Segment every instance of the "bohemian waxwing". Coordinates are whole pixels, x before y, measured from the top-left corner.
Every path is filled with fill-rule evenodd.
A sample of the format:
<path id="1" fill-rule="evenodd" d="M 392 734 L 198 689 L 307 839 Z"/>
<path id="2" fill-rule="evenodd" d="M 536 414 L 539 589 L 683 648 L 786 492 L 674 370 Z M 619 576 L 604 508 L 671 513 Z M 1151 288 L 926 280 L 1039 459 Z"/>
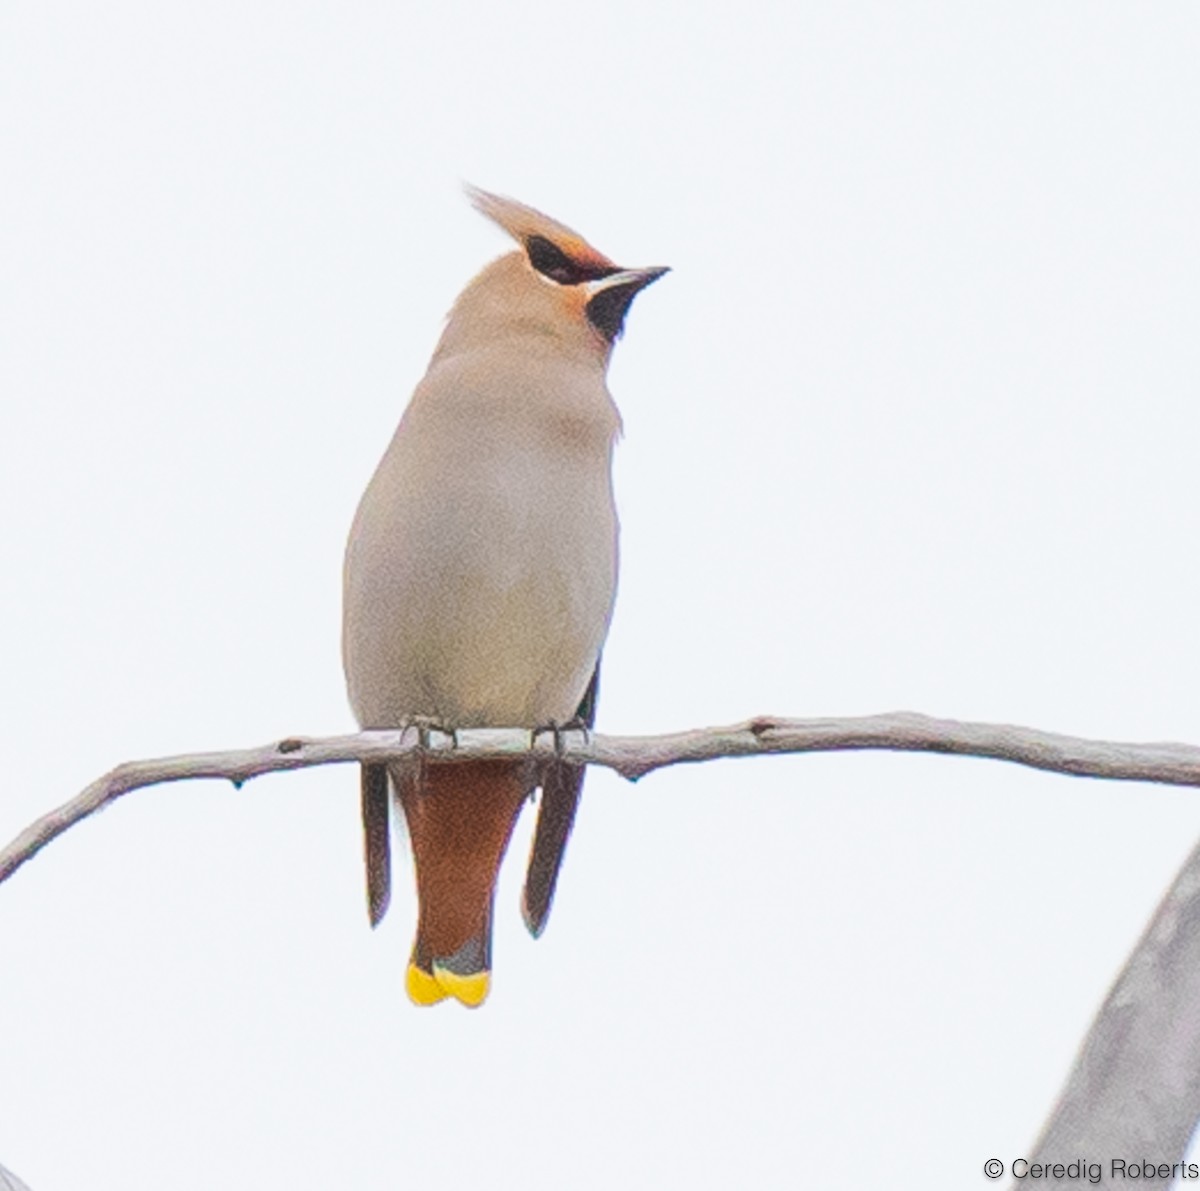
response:
<path id="1" fill-rule="evenodd" d="M 350 532 L 344 568 L 343 656 L 350 701 L 363 728 L 398 728 L 415 722 L 450 727 L 541 727 L 594 719 L 600 656 L 610 621 L 616 587 L 618 530 L 611 485 L 611 454 L 622 423 L 604 381 L 609 357 L 634 295 L 666 272 L 664 268 L 622 269 L 568 228 L 524 205 L 468 187 L 473 204 L 514 238 L 521 248 L 492 262 L 458 296 L 431 361 L 360 503 Z M 485 1000 L 490 982 L 491 917 L 498 870 L 521 805 L 541 783 L 543 796 L 523 897 L 524 919 L 535 937 L 543 930 L 581 789 L 584 768 L 559 764 L 541 773 L 529 760 L 363 768 L 362 797 L 370 919 L 376 925 L 390 900 L 388 780 L 407 820 L 415 861 L 420 916 L 405 986 L 413 1002 L 430 1005 L 450 996 L 471 1007 Z"/>

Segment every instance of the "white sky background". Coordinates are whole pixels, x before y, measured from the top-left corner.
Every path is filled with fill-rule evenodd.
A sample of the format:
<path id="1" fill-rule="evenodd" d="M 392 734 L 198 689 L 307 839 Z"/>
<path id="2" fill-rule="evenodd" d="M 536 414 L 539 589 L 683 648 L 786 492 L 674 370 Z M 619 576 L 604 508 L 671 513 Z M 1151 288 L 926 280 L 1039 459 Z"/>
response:
<path id="1" fill-rule="evenodd" d="M 6 743 L 0 833 L 5 840 L 119 760 L 350 730 L 338 652 L 341 551 L 349 519 L 460 287 L 508 243 L 462 201 L 460 179 L 521 198 L 568 222 L 621 262 L 676 269 L 636 302 L 610 376 L 627 428 L 617 461 L 624 563 L 598 718 L 603 731 L 652 732 L 775 714 L 855 714 L 902 708 L 1120 739 L 1200 741 L 1197 447 L 1200 364 L 1200 11 L 1192 3 L 655 5 L 9 3 L 0 12 L 0 690 Z M 449 1187 L 984 1187 L 983 1161 L 1027 1154 L 1101 997 L 1200 829 L 1196 792 L 1084 781 L 954 758 L 848 754 L 717 763 L 662 772 L 635 786 L 593 770 L 549 929 L 535 946 L 516 909 L 532 816 L 523 820 L 498 892 L 494 995 L 481 1012 L 409 1007 L 402 980 L 416 913 L 405 859 L 387 923 L 366 927 L 355 772 L 348 768 L 139 792 L 55 843 L 0 889 L 0 1159 L 36 1191 Z"/>

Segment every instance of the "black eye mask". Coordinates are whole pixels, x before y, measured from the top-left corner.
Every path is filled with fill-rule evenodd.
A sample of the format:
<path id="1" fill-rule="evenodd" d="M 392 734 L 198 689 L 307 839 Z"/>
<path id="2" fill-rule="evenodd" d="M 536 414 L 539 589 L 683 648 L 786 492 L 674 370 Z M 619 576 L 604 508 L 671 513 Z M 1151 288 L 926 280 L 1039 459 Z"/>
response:
<path id="1" fill-rule="evenodd" d="M 608 276 L 620 271 L 617 267 L 581 263 L 573 260 L 549 240 L 541 236 L 533 235 L 526 239 L 525 248 L 532 267 L 544 276 L 562 285 L 574 285 Z"/>

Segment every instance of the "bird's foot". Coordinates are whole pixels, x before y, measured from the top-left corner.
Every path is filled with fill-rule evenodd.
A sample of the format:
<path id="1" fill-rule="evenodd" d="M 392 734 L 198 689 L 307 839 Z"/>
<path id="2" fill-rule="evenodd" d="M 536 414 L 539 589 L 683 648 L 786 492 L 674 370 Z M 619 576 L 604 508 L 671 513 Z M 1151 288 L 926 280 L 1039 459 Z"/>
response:
<path id="1" fill-rule="evenodd" d="M 411 730 L 415 730 L 417 737 L 413 757 L 416 787 L 419 791 L 425 788 L 426 759 L 429 753 L 435 751 L 433 736 L 438 735 L 450 739 L 450 750 L 457 749 L 459 742 L 456 727 L 447 724 L 435 716 L 415 715 L 406 717 L 402 726 L 402 739 Z"/>
<path id="2" fill-rule="evenodd" d="M 413 715 L 406 718 L 402 726 L 402 735 L 411 729 L 417 732 L 417 753 L 433 751 L 433 735 L 437 734 L 449 738 L 451 748 L 456 749 L 459 745 L 457 728 L 447 724 L 436 716 Z"/>
<path id="3" fill-rule="evenodd" d="M 554 720 L 550 720 L 547 724 L 534 727 L 530 732 L 530 747 L 534 748 L 540 735 L 547 734 L 552 735 L 553 739 L 556 758 L 562 758 L 564 751 L 564 734 L 573 731 L 583 732 L 585 743 L 590 743 L 591 737 L 591 729 L 581 716 L 577 715 L 561 724 Z"/>

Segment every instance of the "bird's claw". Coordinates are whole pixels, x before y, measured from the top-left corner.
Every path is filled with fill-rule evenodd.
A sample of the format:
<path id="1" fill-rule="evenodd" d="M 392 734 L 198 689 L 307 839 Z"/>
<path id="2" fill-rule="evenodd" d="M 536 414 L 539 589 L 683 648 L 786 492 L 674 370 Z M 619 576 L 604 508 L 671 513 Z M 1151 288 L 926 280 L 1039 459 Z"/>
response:
<path id="1" fill-rule="evenodd" d="M 570 719 L 561 724 L 554 720 L 550 720 L 547 724 L 533 728 L 530 733 L 530 748 L 536 747 L 538 737 L 543 734 L 549 734 L 553 736 L 555 757 L 560 759 L 564 753 L 564 734 L 573 731 L 582 731 L 586 743 L 590 743 L 591 737 L 590 728 L 578 714 Z"/>
<path id="2" fill-rule="evenodd" d="M 433 752 L 432 735 L 437 733 L 450 739 L 452 750 L 459 747 L 458 731 L 456 727 L 448 725 L 436 717 L 430 716 L 409 716 L 403 723 L 402 732 L 406 733 L 410 728 L 417 732 L 417 752 Z"/>

